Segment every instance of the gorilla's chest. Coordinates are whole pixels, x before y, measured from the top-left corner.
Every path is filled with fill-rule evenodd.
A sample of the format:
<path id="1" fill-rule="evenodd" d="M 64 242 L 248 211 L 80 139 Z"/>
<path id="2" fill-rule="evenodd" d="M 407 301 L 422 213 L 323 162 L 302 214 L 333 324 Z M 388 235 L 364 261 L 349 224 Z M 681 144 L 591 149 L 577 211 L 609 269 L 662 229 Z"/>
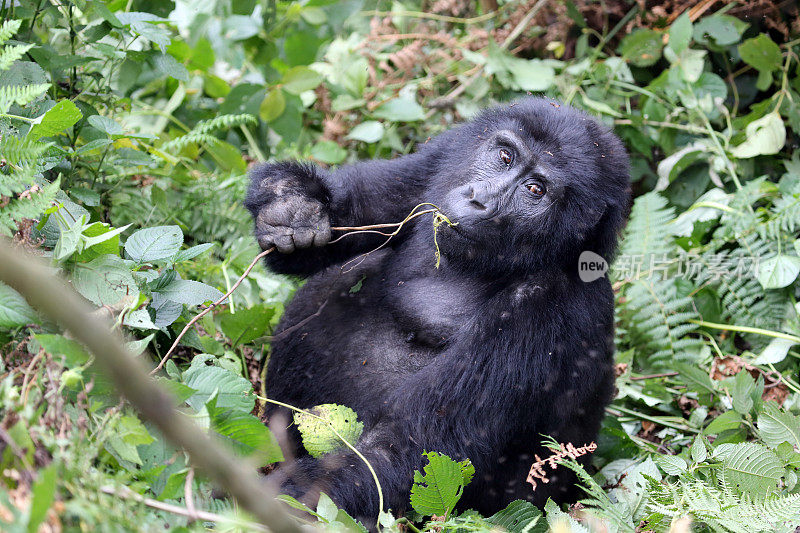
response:
<path id="1" fill-rule="evenodd" d="M 475 287 L 471 287 L 463 282 L 432 277 L 412 277 L 404 279 L 392 280 L 390 286 L 385 287 L 385 301 L 400 330 L 407 335 L 408 342 L 437 347 L 444 346 L 463 324 L 467 318 L 474 315 L 478 307 Z"/>

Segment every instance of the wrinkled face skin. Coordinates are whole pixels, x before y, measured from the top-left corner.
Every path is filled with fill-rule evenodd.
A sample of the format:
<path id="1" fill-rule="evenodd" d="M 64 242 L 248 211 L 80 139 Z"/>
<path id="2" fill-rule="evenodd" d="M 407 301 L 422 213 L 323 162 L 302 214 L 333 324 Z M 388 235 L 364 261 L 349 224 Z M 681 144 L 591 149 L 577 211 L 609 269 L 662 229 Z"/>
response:
<path id="1" fill-rule="evenodd" d="M 592 250 L 610 260 L 616 246 L 617 234 L 623 222 L 629 199 L 627 154 L 618 139 L 592 119 L 566 106 L 537 102 L 538 105 L 496 108 L 456 132 L 450 141 L 456 148 L 449 154 L 432 191 L 444 213 L 457 225 L 440 227 L 440 246 L 443 254 L 456 262 L 468 260 L 471 268 L 483 265 L 488 272 L 529 271 L 554 264 L 575 265 L 581 250 Z"/>

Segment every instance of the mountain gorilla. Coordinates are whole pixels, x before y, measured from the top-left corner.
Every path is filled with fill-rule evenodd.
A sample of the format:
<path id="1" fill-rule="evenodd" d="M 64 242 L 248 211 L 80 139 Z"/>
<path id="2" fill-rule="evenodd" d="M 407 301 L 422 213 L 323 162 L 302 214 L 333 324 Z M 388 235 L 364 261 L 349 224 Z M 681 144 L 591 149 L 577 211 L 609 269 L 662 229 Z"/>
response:
<path id="1" fill-rule="evenodd" d="M 613 293 L 607 276 L 587 283 L 579 277 L 579 255 L 588 249 L 611 261 L 629 204 L 628 159 L 621 142 L 608 130 L 581 112 L 545 99 L 527 98 L 510 105 L 498 106 L 420 146 L 418 152 L 391 160 L 361 162 L 332 171 L 294 162 L 267 163 L 254 169 L 245 204 L 255 218 L 255 234 L 262 248 L 277 247 L 265 260 L 272 271 L 308 277 L 283 315 L 268 365 L 266 388 L 269 397 L 304 409 L 331 402 L 352 407 L 366 427 L 357 447 L 375 468 L 389 508 L 397 512 L 407 507 L 413 472 L 424 467 L 423 451 L 438 451 L 458 460 L 469 458 L 477 469 L 474 480 L 466 487 L 459 506 L 491 514 L 516 498 L 542 505 L 549 496 L 558 502 L 573 497 L 573 478 L 562 468 L 534 492 L 525 480 L 535 454 L 550 455 L 539 445 L 544 434 L 579 447 L 594 440 L 613 389 Z M 288 468 L 278 470 L 284 492 L 313 502 L 320 490 L 355 517 L 373 519 L 378 515 L 377 490 L 365 463 L 347 449 L 315 459 L 303 453 L 297 442 L 299 458 Z M 373 252 L 386 238 L 375 234 L 353 234 L 331 244 L 331 226 L 358 226 L 401 221 L 421 202 L 435 203 L 454 225 L 441 224 L 436 235 L 442 263 L 436 267 L 433 223 L 427 214 L 411 221 L 385 247 Z"/>

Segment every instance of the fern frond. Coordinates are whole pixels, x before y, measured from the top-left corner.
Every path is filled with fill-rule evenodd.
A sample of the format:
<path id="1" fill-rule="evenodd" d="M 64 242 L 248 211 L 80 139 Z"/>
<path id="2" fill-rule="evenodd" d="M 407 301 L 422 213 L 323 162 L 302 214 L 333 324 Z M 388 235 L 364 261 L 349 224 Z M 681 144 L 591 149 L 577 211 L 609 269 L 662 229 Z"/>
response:
<path id="1" fill-rule="evenodd" d="M 6 86 L 0 87 L 0 113 L 7 113 L 11 105 L 15 104 L 24 106 L 45 93 L 51 85 L 46 83 L 44 84 L 33 84 L 25 86 Z"/>
<path id="2" fill-rule="evenodd" d="M 589 498 L 581 500 L 581 503 L 587 507 L 594 510 L 597 515 L 612 521 L 617 531 L 629 532 L 634 533 L 635 527 L 633 516 L 622 506 L 616 503 L 612 502 L 608 495 L 603 489 L 585 470 L 578 462 L 570 459 L 565 459 L 558 463 L 566 467 L 575 472 L 579 479 L 581 488 L 588 494 Z"/>
<path id="3" fill-rule="evenodd" d="M 671 240 L 669 232 L 665 230 L 675 217 L 674 207 L 667 207 L 667 200 L 655 192 L 650 192 L 637 198 L 632 209 L 629 222 L 626 227 L 620 248 L 620 255 L 629 256 L 639 256 L 667 254 L 672 251 Z"/>
<path id="4" fill-rule="evenodd" d="M 34 219 L 39 217 L 45 210 L 49 208 L 59 190 L 59 179 L 49 184 L 30 193 L 26 196 L 22 195 L 12 199 L 2 208 L 0 208 L 0 233 L 10 237 L 16 232 L 18 222 L 24 219 Z"/>
<path id="5" fill-rule="evenodd" d="M 221 141 L 209 134 L 191 131 L 185 135 L 172 140 L 159 147 L 165 152 L 179 152 L 191 144 L 205 144 L 212 145 Z"/>
<path id="6" fill-rule="evenodd" d="M 228 129 L 250 123 L 257 123 L 256 119 L 253 115 L 247 114 L 239 114 L 237 115 L 223 115 L 207 120 L 200 121 L 192 130 L 190 133 L 195 133 L 206 134 L 221 129 Z"/>
<path id="7" fill-rule="evenodd" d="M 5 20 L 0 27 L 0 44 L 3 44 L 11 38 L 19 29 L 21 25 L 22 20 Z"/>
<path id="8" fill-rule="evenodd" d="M 3 135 L 0 139 L 0 153 L 7 163 L 13 166 L 33 166 L 40 160 L 46 151 L 49 145 L 44 143 L 34 142 L 12 135 Z"/>
<path id="9" fill-rule="evenodd" d="M 20 45 L 8 46 L 0 51 L 0 71 L 7 70 L 14 62 L 23 57 L 25 53 L 33 47 L 33 44 Z"/>
<path id="10" fill-rule="evenodd" d="M 688 320 L 700 318 L 693 308 L 691 298 L 679 296 L 675 279 L 660 280 L 656 279 L 641 279 L 632 282 L 626 289 L 619 303 L 619 317 L 627 332 L 629 346 L 635 348 L 640 359 L 656 367 L 665 366 L 671 363 L 690 359 L 689 354 L 699 349 L 703 344 L 701 339 L 689 335 L 699 327 Z"/>

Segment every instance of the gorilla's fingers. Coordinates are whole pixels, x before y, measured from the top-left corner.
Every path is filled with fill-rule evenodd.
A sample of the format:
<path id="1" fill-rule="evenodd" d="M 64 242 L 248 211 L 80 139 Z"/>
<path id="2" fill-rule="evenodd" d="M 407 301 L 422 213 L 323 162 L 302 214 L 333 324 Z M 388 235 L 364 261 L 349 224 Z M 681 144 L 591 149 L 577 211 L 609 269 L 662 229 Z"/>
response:
<path id="1" fill-rule="evenodd" d="M 294 232 L 294 243 L 297 248 L 306 248 L 310 247 L 314 238 L 314 234 L 312 228 L 297 228 Z"/>
<path id="2" fill-rule="evenodd" d="M 330 225 L 327 223 L 320 223 L 316 229 L 313 235 L 313 244 L 318 247 L 325 246 L 329 242 L 331 238 L 331 234 Z"/>
<path id="3" fill-rule="evenodd" d="M 289 233 L 284 235 L 275 235 L 274 240 L 275 245 L 279 252 L 286 254 L 293 252 L 295 249 L 295 245 L 292 237 Z"/>

